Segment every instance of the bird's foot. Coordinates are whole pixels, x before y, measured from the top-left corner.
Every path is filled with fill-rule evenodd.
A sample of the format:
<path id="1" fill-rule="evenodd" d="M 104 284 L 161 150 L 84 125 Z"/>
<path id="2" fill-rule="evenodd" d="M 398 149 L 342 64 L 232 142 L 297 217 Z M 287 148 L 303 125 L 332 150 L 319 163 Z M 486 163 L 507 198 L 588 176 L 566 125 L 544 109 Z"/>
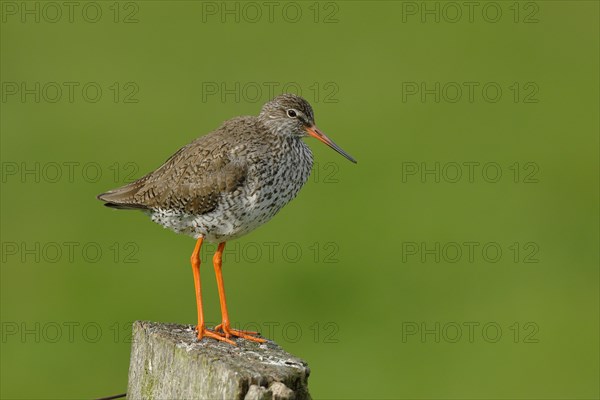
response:
<path id="1" fill-rule="evenodd" d="M 221 341 L 226 342 L 234 346 L 237 346 L 235 342 L 231 340 L 227 337 L 216 332 L 216 329 L 212 331 L 208 329 L 203 326 L 198 325 L 196 328 L 197 332 L 197 339 L 200 341 L 204 337 L 208 337 Z"/>
<path id="2" fill-rule="evenodd" d="M 242 338 L 260 343 L 265 343 L 267 340 L 260 338 L 254 336 L 260 333 L 253 331 L 239 330 L 231 328 L 228 323 L 221 323 L 214 328 L 214 330 L 217 334 L 220 330 L 227 339 L 233 336 Z"/>

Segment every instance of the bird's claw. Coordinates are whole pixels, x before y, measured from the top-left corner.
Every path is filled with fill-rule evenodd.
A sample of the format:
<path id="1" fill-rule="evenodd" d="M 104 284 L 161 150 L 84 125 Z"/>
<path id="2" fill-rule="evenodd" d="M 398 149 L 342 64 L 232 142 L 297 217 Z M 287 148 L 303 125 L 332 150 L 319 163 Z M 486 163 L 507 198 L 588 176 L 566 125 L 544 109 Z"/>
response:
<path id="1" fill-rule="evenodd" d="M 224 335 L 224 337 L 228 339 L 228 338 L 233 336 L 243 338 L 252 341 L 260 343 L 265 343 L 267 340 L 260 338 L 254 336 L 260 333 L 253 331 L 239 330 L 231 328 L 229 324 L 225 324 L 221 323 L 214 328 L 214 330 L 217 334 L 220 330 Z"/>
<path id="2" fill-rule="evenodd" d="M 220 341 L 226 342 L 234 346 L 237 346 L 235 342 L 231 340 L 227 337 L 222 335 L 215 331 L 212 331 L 208 329 L 203 326 L 198 326 L 196 327 L 197 333 L 197 339 L 200 341 L 204 337 L 209 337 L 217 340 Z"/>

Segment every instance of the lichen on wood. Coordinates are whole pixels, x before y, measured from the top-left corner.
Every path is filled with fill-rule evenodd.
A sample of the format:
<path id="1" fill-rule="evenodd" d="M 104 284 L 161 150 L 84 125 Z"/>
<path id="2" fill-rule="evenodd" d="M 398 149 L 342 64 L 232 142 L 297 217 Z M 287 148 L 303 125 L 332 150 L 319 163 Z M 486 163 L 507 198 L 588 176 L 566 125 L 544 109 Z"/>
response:
<path id="1" fill-rule="evenodd" d="M 299 400 L 310 399 L 307 382 L 310 371 L 306 362 L 286 352 L 274 342 L 268 341 L 262 344 L 242 339 L 235 339 L 237 346 L 206 338 L 198 342 L 193 326 L 138 321 L 133 324 L 133 338 L 131 355 L 127 398 L 132 400 L 145 399 L 228 399 L 251 400 Z"/>

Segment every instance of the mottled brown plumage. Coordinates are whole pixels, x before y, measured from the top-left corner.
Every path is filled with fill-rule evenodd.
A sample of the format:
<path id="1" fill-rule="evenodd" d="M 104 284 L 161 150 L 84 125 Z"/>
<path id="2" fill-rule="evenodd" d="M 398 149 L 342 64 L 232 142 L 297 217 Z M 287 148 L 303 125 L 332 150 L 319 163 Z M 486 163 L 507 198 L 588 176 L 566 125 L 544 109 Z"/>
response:
<path id="1" fill-rule="evenodd" d="M 249 142 L 260 142 L 260 131 L 256 119 L 251 117 L 240 117 L 225 122 L 219 129 L 195 140 L 178 151 L 156 170 L 128 185 L 100 195 L 99 199 L 107 202 L 107 206 L 149 209 L 175 209 L 197 214 L 203 214 L 215 209 L 222 194 L 232 192 L 247 180 L 248 162 L 231 153 L 238 143 Z M 238 151 L 243 150 L 237 145 Z"/>
<path id="2" fill-rule="evenodd" d="M 259 115 L 233 118 L 214 131 L 195 140 L 175 153 L 159 168 L 134 182 L 98 196 L 107 206 L 122 209 L 140 209 L 150 215 L 153 221 L 176 232 L 190 235 L 198 240 L 192 258 L 198 313 L 198 339 L 207 336 L 233 343 L 228 337 L 235 336 L 257 341 L 252 332 L 240 331 L 230 328 L 221 273 L 221 256 L 226 242 L 248 233 L 272 218 L 281 208 L 294 198 L 308 179 L 313 163 L 313 154 L 301 138 L 313 136 L 355 163 L 352 158 L 315 127 L 313 110 L 308 102 L 297 95 L 287 94 L 277 97 L 264 105 Z M 199 252 L 203 240 L 218 242 L 219 246 L 213 260 L 219 288 L 223 321 L 213 332 L 205 329 L 202 311 L 199 271 Z"/>

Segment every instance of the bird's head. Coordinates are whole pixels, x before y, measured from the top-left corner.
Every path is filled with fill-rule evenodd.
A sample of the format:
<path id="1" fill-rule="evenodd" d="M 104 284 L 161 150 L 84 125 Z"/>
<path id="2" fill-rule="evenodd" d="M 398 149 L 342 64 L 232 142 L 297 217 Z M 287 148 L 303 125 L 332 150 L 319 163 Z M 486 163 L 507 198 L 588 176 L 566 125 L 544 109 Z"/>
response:
<path id="1" fill-rule="evenodd" d="M 299 138 L 311 136 L 316 138 L 330 147 L 351 161 L 356 163 L 356 160 L 343 150 L 316 127 L 314 120 L 314 114 L 311 105 L 303 98 L 294 94 L 283 94 L 276 97 L 264 105 L 258 117 L 274 134 L 292 136 Z"/>

